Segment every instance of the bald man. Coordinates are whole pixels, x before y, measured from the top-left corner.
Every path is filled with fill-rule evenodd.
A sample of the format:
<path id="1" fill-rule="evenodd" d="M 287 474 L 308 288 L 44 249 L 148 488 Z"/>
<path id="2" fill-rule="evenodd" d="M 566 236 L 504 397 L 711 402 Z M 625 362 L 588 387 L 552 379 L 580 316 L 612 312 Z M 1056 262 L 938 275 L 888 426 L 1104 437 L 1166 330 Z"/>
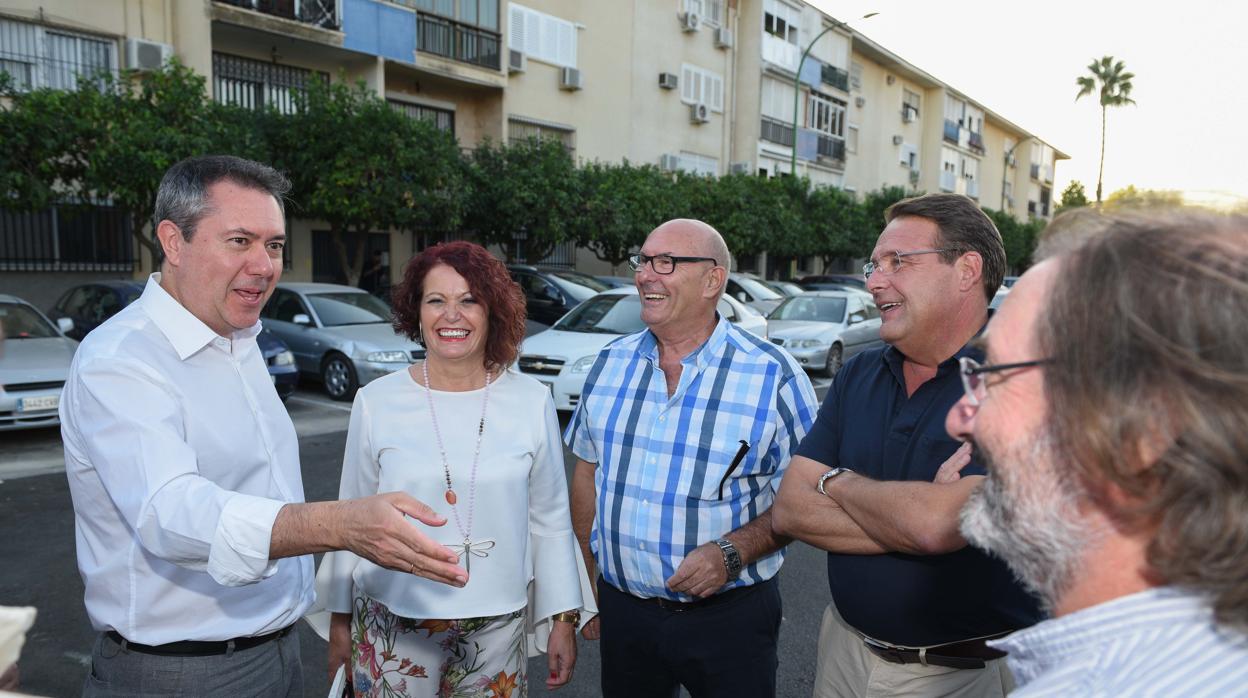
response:
<path id="1" fill-rule="evenodd" d="M 780 348 L 732 325 L 715 311 L 728 276 L 728 250 L 717 230 L 700 221 L 677 219 L 657 227 L 631 261 L 639 298 L 624 297 L 620 303 L 637 304 L 647 329 L 618 339 L 602 350 L 592 368 L 565 438 L 578 458 L 572 484 L 574 528 L 588 561 L 601 572 L 597 585 L 600 614 L 582 631 L 588 639 L 601 639 L 603 696 L 676 696 L 681 685 L 693 696 L 774 696 L 781 600 L 774 576 L 780 568 L 787 539 L 772 533 L 770 511 L 785 465 L 814 420 L 818 405 L 810 381 L 795 360 Z"/>

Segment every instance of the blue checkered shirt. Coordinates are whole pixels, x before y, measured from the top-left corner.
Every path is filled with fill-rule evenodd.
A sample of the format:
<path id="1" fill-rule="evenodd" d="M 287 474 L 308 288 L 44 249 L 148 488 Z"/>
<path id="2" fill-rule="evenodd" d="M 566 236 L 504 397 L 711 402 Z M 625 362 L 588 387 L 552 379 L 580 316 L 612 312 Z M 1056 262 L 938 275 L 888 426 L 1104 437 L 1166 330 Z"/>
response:
<path id="1" fill-rule="evenodd" d="M 601 573 L 608 583 L 636 596 L 688 601 L 693 597 L 668 590 L 664 584 L 691 550 L 741 527 L 771 507 L 785 467 L 815 418 L 818 407 L 812 384 L 796 361 L 782 349 L 721 319 L 708 340 L 683 360 L 681 376 L 675 392 L 669 397 L 654 335 L 648 330 L 618 339 L 602 350 L 590 372 L 565 438 L 576 456 L 596 465 L 596 513 L 590 542 Z M 774 576 L 783 562 L 782 549 L 751 563 L 725 589 L 758 583 Z M 750 447 L 743 459 L 729 472 L 743 439 Z"/>

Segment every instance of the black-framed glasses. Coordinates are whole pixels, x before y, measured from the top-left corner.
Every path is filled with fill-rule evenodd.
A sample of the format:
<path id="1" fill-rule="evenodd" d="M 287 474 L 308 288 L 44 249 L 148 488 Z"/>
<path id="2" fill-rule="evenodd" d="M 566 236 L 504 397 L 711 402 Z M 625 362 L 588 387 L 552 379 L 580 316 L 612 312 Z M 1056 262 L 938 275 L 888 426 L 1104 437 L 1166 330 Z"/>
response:
<path id="1" fill-rule="evenodd" d="M 902 259 L 909 256 L 948 252 L 953 250 L 943 248 L 941 249 L 926 249 L 907 251 L 894 251 L 885 253 L 877 260 L 872 260 L 863 265 L 862 271 L 865 278 L 870 278 L 872 274 L 878 272 L 888 275 L 894 274 L 900 270 L 902 265 Z"/>
<path id="2" fill-rule="evenodd" d="M 983 378 L 984 374 L 1015 370 L 1020 370 L 1052 363 L 1052 359 L 1042 359 L 1020 362 L 1000 364 L 981 364 L 977 361 L 969 357 L 960 357 L 959 361 L 961 381 L 966 395 L 971 405 L 980 406 L 980 397 L 986 388 L 986 382 Z"/>
<path id="3" fill-rule="evenodd" d="M 691 256 L 676 256 L 661 254 L 652 256 L 639 253 L 628 256 L 629 267 L 635 272 L 640 271 L 645 264 L 649 262 L 655 273 L 666 275 L 674 272 L 677 264 L 707 261 L 711 262 L 714 266 L 718 266 L 718 262 L 715 258 Z"/>

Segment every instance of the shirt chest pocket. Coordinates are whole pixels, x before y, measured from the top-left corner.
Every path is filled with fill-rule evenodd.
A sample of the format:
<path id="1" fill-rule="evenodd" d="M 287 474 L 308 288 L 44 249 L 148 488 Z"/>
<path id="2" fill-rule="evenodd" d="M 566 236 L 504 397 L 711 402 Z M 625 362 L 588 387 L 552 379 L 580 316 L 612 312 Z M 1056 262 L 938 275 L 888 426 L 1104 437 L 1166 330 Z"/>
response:
<path id="1" fill-rule="evenodd" d="M 708 501 L 730 500 L 738 493 L 749 495 L 763 486 L 770 472 L 765 472 L 762 454 L 747 442 L 738 441 L 734 448 L 730 445 L 728 450 L 712 451 L 713 457 L 704 464 L 700 486 L 694 488 L 697 498 Z"/>

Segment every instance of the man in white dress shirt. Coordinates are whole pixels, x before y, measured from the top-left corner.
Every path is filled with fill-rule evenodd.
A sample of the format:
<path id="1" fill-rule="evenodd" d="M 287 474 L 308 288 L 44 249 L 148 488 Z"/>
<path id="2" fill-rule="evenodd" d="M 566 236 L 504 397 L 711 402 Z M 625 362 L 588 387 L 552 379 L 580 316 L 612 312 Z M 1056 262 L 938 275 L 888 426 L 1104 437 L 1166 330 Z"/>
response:
<path id="1" fill-rule="evenodd" d="M 88 335 L 78 349 L 60 409 L 68 479 L 75 509 L 78 564 L 85 586 L 85 604 L 94 628 L 99 631 L 84 696 L 187 695 L 301 696 L 302 674 L 296 633 L 289 632 L 314 599 L 311 553 L 345 548 L 384 566 L 463 587 L 467 577 L 453 553 L 422 534 L 404 516 L 434 526 L 446 521 L 422 503 L 397 492 L 341 502 L 304 503 L 296 432 L 276 393 L 256 343 L 259 313 L 280 277 L 286 236 L 282 201 L 290 182 L 266 165 L 227 156 L 191 158 L 172 166 L 161 182 L 156 204 L 157 234 L 165 256 L 161 274 L 153 274 L 141 298 Z"/>
<path id="2" fill-rule="evenodd" d="M 1104 229 L 1024 274 L 987 328 L 985 365 L 963 362 L 965 396 L 948 414 L 949 433 L 971 442 L 990 473 L 962 510 L 961 530 L 969 541 L 1000 556 L 1047 603 L 1055 618 L 990 643 L 1005 652 L 1022 696 L 1129 695 L 1248 696 L 1248 322 L 1248 218 L 1176 212 L 1105 220 Z"/>

